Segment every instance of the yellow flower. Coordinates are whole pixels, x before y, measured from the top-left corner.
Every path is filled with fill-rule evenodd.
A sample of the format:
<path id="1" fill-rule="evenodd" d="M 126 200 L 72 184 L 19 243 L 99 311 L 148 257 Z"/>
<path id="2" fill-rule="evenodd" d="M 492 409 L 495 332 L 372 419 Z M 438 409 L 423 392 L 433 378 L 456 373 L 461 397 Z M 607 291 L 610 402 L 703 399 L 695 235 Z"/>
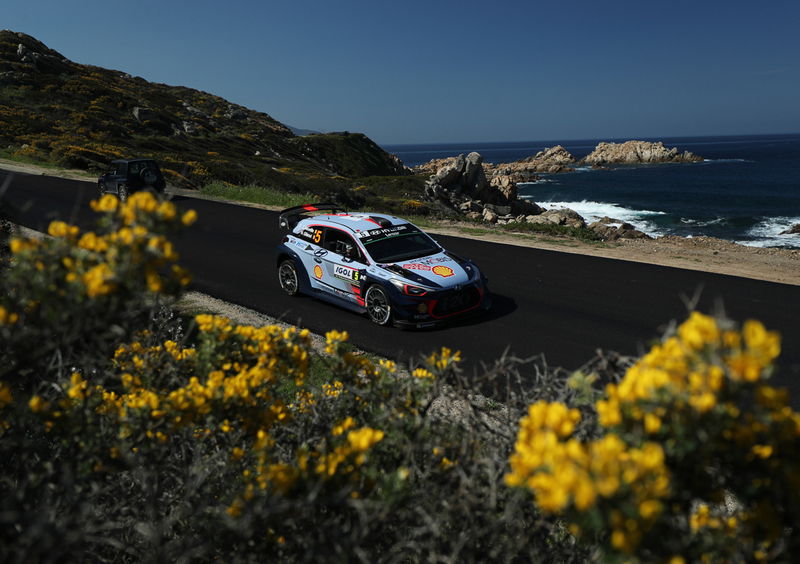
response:
<path id="1" fill-rule="evenodd" d="M 71 226 L 62 221 L 52 221 L 48 228 L 48 234 L 53 237 L 60 238 L 76 237 L 79 232 L 79 228 L 75 226 Z"/>
<path id="2" fill-rule="evenodd" d="M 195 210 L 189 210 L 183 214 L 181 218 L 181 221 L 184 226 L 191 226 L 197 219 L 197 214 Z"/>
<path id="3" fill-rule="evenodd" d="M 93 232 L 87 232 L 82 236 L 78 242 L 79 247 L 92 251 L 103 252 L 108 249 L 108 244 L 103 238 L 99 237 Z"/>
<path id="4" fill-rule="evenodd" d="M 41 397 L 37 395 L 33 395 L 30 399 L 28 403 L 29 409 L 35 413 L 39 413 L 47 408 L 47 405 Z"/>
<path id="5" fill-rule="evenodd" d="M 419 379 L 431 379 L 435 376 L 429 371 L 423 368 L 416 368 L 412 373 L 412 377 Z"/>
<path id="6" fill-rule="evenodd" d="M 108 294 L 112 292 L 116 285 L 113 283 L 114 273 L 108 264 L 102 263 L 93 267 L 83 275 L 83 282 L 86 288 L 87 295 L 90 297 L 95 297 Z"/>
<path id="7" fill-rule="evenodd" d="M 93 200 L 89 203 L 92 209 L 97 212 L 113 212 L 117 210 L 119 204 L 119 200 L 114 196 L 110 194 L 105 194 L 99 200 Z"/>
<path id="8" fill-rule="evenodd" d="M 349 445 L 356 451 L 361 452 L 365 451 L 383 439 L 384 435 L 384 431 L 372 429 L 368 427 L 366 427 L 349 432 L 347 437 Z"/>
<path id="9" fill-rule="evenodd" d="M 645 431 L 650 434 L 656 433 L 660 430 L 661 426 L 661 419 L 655 415 L 651 413 L 647 413 L 644 419 Z"/>
<path id="10" fill-rule="evenodd" d="M 0 306 L 0 325 L 6 325 L 4 324 L 12 325 L 17 322 L 19 317 L 17 313 L 11 313 L 2 306 Z"/>
<path id="11" fill-rule="evenodd" d="M 651 520 L 655 517 L 662 511 L 663 505 L 660 501 L 651 499 L 643 501 L 639 505 L 639 512 L 643 519 L 647 520 Z"/>
<path id="12" fill-rule="evenodd" d="M 11 388 L 4 382 L 0 382 L 0 409 L 8 405 L 13 401 L 13 397 L 11 392 Z"/>
<path id="13" fill-rule="evenodd" d="M 347 430 L 355 426 L 355 422 L 352 417 L 348 417 L 340 423 L 333 427 L 332 432 L 333 435 L 336 436 L 342 435 Z"/>
<path id="14" fill-rule="evenodd" d="M 766 459 L 770 457 L 773 453 L 773 447 L 770 445 L 754 445 L 751 450 L 754 455 L 762 459 Z"/>
<path id="15" fill-rule="evenodd" d="M 158 293 L 163 289 L 163 285 L 161 279 L 158 274 L 154 270 L 148 269 L 146 272 L 146 280 L 149 291 L 153 293 Z"/>

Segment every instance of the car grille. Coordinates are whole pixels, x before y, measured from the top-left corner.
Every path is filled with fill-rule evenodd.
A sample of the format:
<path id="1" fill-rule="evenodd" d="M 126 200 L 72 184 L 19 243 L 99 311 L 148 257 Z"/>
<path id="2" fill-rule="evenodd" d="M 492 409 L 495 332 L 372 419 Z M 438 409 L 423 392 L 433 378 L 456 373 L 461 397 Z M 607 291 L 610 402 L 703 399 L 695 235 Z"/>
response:
<path id="1" fill-rule="evenodd" d="M 480 300 L 480 294 L 476 287 L 470 287 L 448 294 L 439 301 L 434 308 L 432 313 L 436 316 L 444 316 L 453 314 L 476 306 Z"/>

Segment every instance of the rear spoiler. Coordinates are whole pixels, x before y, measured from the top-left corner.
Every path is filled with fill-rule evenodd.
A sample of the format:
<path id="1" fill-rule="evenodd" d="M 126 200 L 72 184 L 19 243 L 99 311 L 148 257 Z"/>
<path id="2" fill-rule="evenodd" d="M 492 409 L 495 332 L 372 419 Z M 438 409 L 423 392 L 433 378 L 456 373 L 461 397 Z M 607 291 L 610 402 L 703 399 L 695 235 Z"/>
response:
<path id="1" fill-rule="evenodd" d="M 279 227 L 285 229 L 291 229 L 296 225 L 302 215 L 309 212 L 324 211 L 330 211 L 333 213 L 345 211 L 342 206 L 328 202 L 323 203 L 317 203 L 298 206 L 288 208 L 280 212 L 279 219 Z"/>

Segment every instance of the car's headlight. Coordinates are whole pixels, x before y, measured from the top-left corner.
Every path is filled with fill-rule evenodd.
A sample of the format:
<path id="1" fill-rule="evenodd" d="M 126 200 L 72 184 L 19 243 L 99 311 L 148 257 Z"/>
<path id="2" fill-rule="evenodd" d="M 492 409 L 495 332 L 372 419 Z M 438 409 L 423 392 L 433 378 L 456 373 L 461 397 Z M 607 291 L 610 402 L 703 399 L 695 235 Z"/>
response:
<path id="1" fill-rule="evenodd" d="M 431 290 L 427 288 L 407 283 L 406 281 L 398 279 L 392 278 L 390 281 L 395 287 L 403 293 L 410 296 L 419 297 L 426 295 Z"/>

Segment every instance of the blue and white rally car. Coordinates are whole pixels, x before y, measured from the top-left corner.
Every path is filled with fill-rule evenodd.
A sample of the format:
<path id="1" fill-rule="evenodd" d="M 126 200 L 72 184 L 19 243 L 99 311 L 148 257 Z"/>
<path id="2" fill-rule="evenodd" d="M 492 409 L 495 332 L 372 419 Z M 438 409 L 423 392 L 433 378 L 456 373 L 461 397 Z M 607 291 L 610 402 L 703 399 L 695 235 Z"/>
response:
<path id="1" fill-rule="evenodd" d="M 280 226 L 289 231 L 277 249 L 277 267 L 280 286 L 289 296 L 302 293 L 323 299 L 359 313 L 366 312 L 371 321 L 379 325 L 395 324 L 420 328 L 431 326 L 464 315 L 488 310 L 491 304 L 487 281 L 476 265 L 445 250 L 429 236 L 411 223 L 391 215 L 362 213 L 346 213 L 334 204 L 320 203 L 286 209 L 280 213 Z M 310 212 L 329 212 L 315 216 Z"/>

